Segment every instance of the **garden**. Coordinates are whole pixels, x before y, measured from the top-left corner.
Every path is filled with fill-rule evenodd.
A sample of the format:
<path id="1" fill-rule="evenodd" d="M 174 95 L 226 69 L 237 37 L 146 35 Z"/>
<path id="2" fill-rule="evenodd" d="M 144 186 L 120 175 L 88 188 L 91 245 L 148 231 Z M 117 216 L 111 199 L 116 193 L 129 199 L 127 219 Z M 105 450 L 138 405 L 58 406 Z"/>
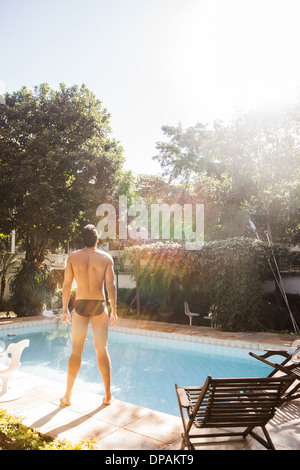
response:
<path id="1" fill-rule="evenodd" d="M 117 206 L 118 197 L 126 196 L 129 203 L 142 204 L 149 207 L 153 204 L 204 204 L 204 244 L 199 250 L 187 250 L 183 241 L 177 239 L 173 222 L 169 239 L 145 240 L 100 239 L 99 248 L 118 246 L 117 266 L 130 262 L 135 288 L 118 288 L 119 315 L 188 324 L 182 303 L 188 302 L 192 311 L 200 313 L 194 324 L 209 326 L 204 317 L 210 316 L 217 327 L 229 331 L 298 331 L 300 295 L 283 292 L 281 280 L 281 273 L 299 273 L 299 251 L 292 251 L 300 242 L 299 114 L 300 103 L 296 101 L 276 113 L 268 114 L 259 110 L 236 114 L 230 123 L 218 122 L 206 125 L 200 123 L 186 129 L 181 126 L 163 126 L 164 140 L 156 144 L 157 154 L 153 158 L 161 164 L 161 175 L 138 175 L 124 169 L 124 154 L 120 143 L 113 137 L 110 127 L 110 115 L 93 93 L 85 85 L 68 87 L 62 83 L 57 91 L 45 83 L 30 90 L 25 87 L 6 96 L 5 104 L 0 105 L 0 159 L 1 165 L 0 252 L 0 312 L 12 312 L 19 317 L 40 314 L 44 308 L 60 308 L 63 273 L 47 261 L 50 254 L 70 252 L 81 247 L 80 231 L 88 223 L 98 224 L 97 208 L 100 203 Z M 264 283 L 274 280 L 274 292 L 264 291 Z M 70 309 L 74 300 L 74 290 L 70 300 Z M 255 233 L 250 225 L 255 222 Z M 130 215 L 128 223 L 135 218 Z"/>

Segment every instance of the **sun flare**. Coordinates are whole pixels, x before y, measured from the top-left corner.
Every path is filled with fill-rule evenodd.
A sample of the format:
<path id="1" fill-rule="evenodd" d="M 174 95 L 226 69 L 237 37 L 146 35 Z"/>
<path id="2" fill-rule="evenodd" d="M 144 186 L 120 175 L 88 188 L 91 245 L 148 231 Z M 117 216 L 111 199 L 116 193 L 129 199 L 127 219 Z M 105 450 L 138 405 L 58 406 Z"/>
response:
<path id="1" fill-rule="evenodd" d="M 300 63 L 297 58 L 300 35 L 298 24 L 300 9 L 300 3 L 293 0 L 282 1 L 278 0 L 251 1 L 229 0 L 222 2 L 213 0 L 209 2 L 192 2 L 177 24 L 178 32 L 175 42 L 173 37 L 172 47 L 167 40 L 165 54 L 168 58 L 168 64 L 172 69 L 172 84 L 169 90 L 175 96 L 179 103 L 186 111 L 186 115 L 200 113 L 204 108 L 209 110 L 209 114 L 215 118 L 222 117 L 238 108 L 249 108 L 263 104 L 276 104 L 288 98 L 300 84 Z"/>

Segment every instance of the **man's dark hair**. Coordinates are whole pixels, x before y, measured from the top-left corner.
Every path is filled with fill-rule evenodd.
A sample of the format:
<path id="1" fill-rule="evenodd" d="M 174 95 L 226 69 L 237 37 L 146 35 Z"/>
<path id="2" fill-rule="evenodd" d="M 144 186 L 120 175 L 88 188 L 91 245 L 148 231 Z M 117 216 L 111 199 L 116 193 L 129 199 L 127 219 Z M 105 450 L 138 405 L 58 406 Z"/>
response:
<path id="1" fill-rule="evenodd" d="M 90 224 L 89 224 L 85 226 L 82 232 L 82 236 L 83 242 L 86 247 L 92 247 L 96 244 L 98 236 L 97 231 L 94 225 Z"/>

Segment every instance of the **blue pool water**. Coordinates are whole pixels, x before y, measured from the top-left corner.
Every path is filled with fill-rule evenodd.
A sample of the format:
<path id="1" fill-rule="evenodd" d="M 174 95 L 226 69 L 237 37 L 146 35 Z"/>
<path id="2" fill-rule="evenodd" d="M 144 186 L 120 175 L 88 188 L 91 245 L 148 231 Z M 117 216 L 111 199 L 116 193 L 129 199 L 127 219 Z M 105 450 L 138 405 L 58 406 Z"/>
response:
<path id="1" fill-rule="evenodd" d="M 110 331 L 108 344 L 112 367 L 112 392 L 115 398 L 177 416 L 179 413 L 174 384 L 185 385 L 202 385 L 208 375 L 215 377 L 264 377 L 270 373 L 269 367 L 249 356 L 248 350 L 237 349 L 144 336 L 140 336 Z M 62 383 L 66 383 L 66 376 L 67 364 L 71 350 L 71 340 L 69 332 L 60 332 L 53 328 L 48 331 L 32 333 L 18 333 L 14 336 L 8 336 L 0 332 L 0 339 L 4 341 L 6 346 L 11 342 L 17 342 L 26 338 L 30 339 L 30 346 L 24 350 L 21 360 L 21 371 L 47 378 Z M 104 390 L 101 378 L 96 365 L 96 357 L 93 344 L 92 332 L 89 331 L 86 341 L 80 371 L 75 383 L 83 389 L 102 394 Z"/>

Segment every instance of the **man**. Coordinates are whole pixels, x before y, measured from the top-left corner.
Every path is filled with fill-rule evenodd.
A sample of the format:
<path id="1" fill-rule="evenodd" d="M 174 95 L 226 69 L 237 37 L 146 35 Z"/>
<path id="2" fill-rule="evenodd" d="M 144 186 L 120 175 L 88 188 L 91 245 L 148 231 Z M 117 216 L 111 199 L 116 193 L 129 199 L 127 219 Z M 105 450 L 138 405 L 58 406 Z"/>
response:
<path id="1" fill-rule="evenodd" d="M 110 376 L 111 368 L 110 359 L 107 348 L 108 320 L 108 314 L 105 302 L 104 280 L 111 307 L 111 326 L 117 322 L 116 303 L 116 289 L 113 265 L 113 260 L 110 255 L 97 249 L 98 236 L 95 226 L 87 225 L 83 230 L 82 236 L 85 247 L 70 254 L 68 258 L 64 276 L 62 299 L 63 305 L 62 321 L 66 324 L 70 324 L 71 318 L 68 309 L 68 304 L 73 281 L 75 279 L 77 285 L 74 309 L 72 313 L 72 352 L 68 362 L 67 386 L 65 396 L 60 400 L 62 406 L 69 406 L 73 385 L 81 364 L 81 358 L 88 329 L 89 321 L 91 321 L 95 349 L 97 356 L 97 363 L 104 385 L 104 392 L 103 404 L 109 405 L 112 399 L 110 387 Z"/>

